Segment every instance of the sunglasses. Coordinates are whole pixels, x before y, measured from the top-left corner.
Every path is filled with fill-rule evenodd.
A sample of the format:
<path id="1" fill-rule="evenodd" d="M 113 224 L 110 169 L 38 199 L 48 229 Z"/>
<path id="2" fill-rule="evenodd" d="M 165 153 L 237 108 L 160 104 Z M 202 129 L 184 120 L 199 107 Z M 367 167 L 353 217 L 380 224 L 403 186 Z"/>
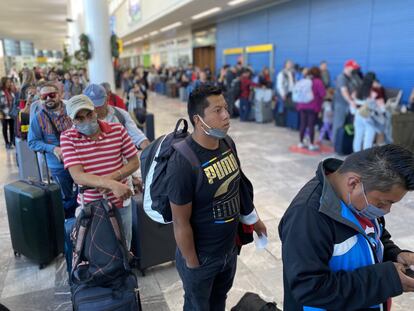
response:
<path id="1" fill-rule="evenodd" d="M 43 100 L 46 100 L 48 98 L 52 99 L 56 98 L 57 94 L 56 92 L 51 92 L 53 93 L 49 93 L 43 94 L 39 97 Z"/>

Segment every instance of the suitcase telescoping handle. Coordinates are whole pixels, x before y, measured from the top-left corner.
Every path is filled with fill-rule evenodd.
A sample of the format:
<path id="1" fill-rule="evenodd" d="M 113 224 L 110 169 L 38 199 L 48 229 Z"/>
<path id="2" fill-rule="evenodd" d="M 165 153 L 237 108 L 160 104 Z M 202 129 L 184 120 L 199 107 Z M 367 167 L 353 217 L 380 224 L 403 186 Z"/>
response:
<path id="1" fill-rule="evenodd" d="M 40 153 L 43 155 L 43 159 L 46 166 L 47 183 L 50 185 L 51 182 L 50 177 L 49 169 L 46 157 L 46 153 L 44 151 L 40 152 L 35 151 L 36 158 L 36 162 L 38 170 L 40 181 L 41 183 L 42 181 L 42 175 L 41 168 L 39 162 L 39 158 L 38 160 L 37 154 Z"/>
<path id="2" fill-rule="evenodd" d="M 81 207 L 84 208 L 85 204 L 84 199 L 84 195 L 85 191 L 94 189 L 93 187 L 85 186 L 80 186 L 79 184 L 79 189 L 78 189 L 80 196 L 81 203 Z"/>
<path id="3" fill-rule="evenodd" d="M 78 189 L 80 196 L 81 202 L 81 206 L 83 207 L 85 206 L 84 199 L 84 195 L 85 191 L 90 190 L 96 189 L 94 188 L 96 187 L 84 186 L 79 186 L 79 189 Z M 106 201 L 107 199 L 107 195 L 105 194 L 103 194 L 103 197 Z"/>

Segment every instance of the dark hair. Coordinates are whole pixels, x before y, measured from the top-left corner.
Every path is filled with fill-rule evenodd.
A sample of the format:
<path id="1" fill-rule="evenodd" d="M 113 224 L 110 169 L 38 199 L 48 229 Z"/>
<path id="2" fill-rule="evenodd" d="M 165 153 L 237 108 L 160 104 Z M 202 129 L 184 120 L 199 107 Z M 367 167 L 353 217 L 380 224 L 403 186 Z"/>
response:
<path id="1" fill-rule="evenodd" d="M 25 89 L 24 92 L 24 96 L 26 99 L 28 95 L 28 91 L 32 88 L 36 88 L 36 84 L 32 83 L 30 84 L 28 84 Z"/>
<path id="2" fill-rule="evenodd" d="M 373 83 L 376 79 L 376 77 L 375 73 L 371 72 L 367 72 L 369 73 L 366 73 L 362 81 L 362 83 L 361 85 L 357 91 L 356 97 L 361 100 L 363 100 L 369 97 L 370 95 Z"/>
<path id="3" fill-rule="evenodd" d="M 414 154 L 410 151 L 398 145 L 391 144 L 383 146 L 371 148 L 349 155 L 338 170 L 339 173 L 353 172 L 360 175 L 366 191 L 371 191 L 376 190 L 382 192 L 387 192 L 391 190 L 394 185 L 399 185 L 409 191 L 414 190 Z"/>
<path id="4" fill-rule="evenodd" d="M 55 83 L 51 82 L 47 82 L 40 86 L 41 88 L 42 89 L 47 87 L 51 87 L 55 89 L 57 91 L 59 91 L 59 89 L 57 85 Z"/>
<path id="5" fill-rule="evenodd" d="M 312 76 L 314 78 L 321 78 L 321 72 L 319 68 L 315 66 L 311 68 L 310 68 L 308 72 L 308 74 Z"/>
<path id="6" fill-rule="evenodd" d="M 204 83 L 197 87 L 190 93 L 187 106 L 188 114 L 190 121 L 194 127 L 194 122 L 193 118 L 195 115 L 199 115 L 204 118 L 204 110 L 209 106 L 208 97 L 215 95 L 221 95 L 223 90 L 219 87 L 209 83 Z"/>
<path id="7" fill-rule="evenodd" d="M 5 89 L 7 81 L 10 80 L 10 81 L 12 80 L 8 77 L 2 77 L 0 81 L 0 89 L 3 90 Z"/>

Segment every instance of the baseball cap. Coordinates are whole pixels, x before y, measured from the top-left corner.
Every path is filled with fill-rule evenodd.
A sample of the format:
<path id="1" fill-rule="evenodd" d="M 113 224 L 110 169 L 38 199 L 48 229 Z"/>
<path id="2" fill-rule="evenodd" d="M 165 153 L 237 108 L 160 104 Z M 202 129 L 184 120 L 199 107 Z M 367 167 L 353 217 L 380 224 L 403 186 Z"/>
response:
<path id="1" fill-rule="evenodd" d="M 90 98 L 85 95 L 82 94 L 71 97 L 66 103 L 66 111 L 69 117 L 73 120 L 75 119 L 76 115 L 80 110 L 85 109 L 92 111 L 94 111 L 95 108 Z"/>
<path id="2" fill-rule="evenodd" d="M 352 60 L 347 60 L 345 63 L 344 67 L 351 67 L 353 69 L 359 69 L 360 67 L 360 66 L 356 61 L 351 59 Z"/>
<path id="3" fill-rule="evenodd" d="M 106 91 L 104 87 L 98 84 L 90 84 L 84 89 L 83 94 L 90 98 L 90 99 L 95 107 L 100 107 L 104 105 L 106 101 L 106 95 L 107 97 Z"/>

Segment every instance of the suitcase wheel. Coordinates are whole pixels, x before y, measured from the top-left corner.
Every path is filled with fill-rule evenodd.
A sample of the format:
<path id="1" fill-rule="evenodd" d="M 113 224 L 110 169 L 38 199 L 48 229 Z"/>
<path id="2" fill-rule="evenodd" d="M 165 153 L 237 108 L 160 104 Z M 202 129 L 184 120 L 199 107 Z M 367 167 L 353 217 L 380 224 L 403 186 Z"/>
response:
<path id="1" fill-rule="evenodd" d="M 21 257 L 21 254 L 19 252 L 15 251 L 14 252 L 14 256 L 17 257 Z"/>
<path id="2" fill-rule="evenodd" d="M 145 277 L 146 276 L 145 269 L 139 269 L 139 271 L 140 271 L 142 276 Z"/>

